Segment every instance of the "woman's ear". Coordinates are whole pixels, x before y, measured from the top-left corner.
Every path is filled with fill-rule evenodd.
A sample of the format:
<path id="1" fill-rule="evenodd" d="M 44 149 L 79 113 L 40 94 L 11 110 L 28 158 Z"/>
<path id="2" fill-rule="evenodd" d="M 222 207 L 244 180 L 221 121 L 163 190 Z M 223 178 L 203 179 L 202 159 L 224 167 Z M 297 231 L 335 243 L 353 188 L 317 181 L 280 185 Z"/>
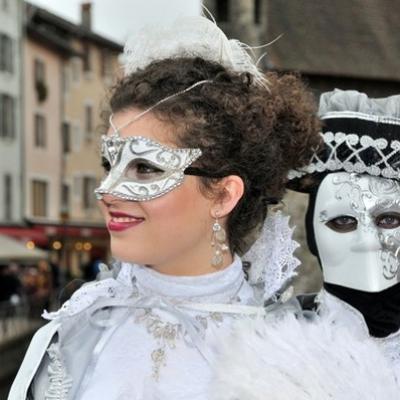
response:
<path id="1" fill-rule="evenodd" d="M 213 216 L 217 213 L 219 218 L 224 217 L 230 213 L 234 208 L 237 204 L 243 195 L 244 191 L 244 184 L 243 179 L 236 175 L 231 175 L 226 177 L 225 177 L 220 181 L 218 183 L 218 187 L 217 191 L 219 194 L 215 199 L 215 205 L 211 211 Z"/>

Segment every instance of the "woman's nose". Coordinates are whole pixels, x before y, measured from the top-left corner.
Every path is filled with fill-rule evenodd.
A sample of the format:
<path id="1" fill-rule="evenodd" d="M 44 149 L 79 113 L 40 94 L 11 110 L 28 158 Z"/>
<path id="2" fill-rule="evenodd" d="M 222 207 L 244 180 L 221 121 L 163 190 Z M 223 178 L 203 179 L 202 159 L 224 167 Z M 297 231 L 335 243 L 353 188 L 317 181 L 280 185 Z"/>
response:
<path id="1" fill-rule="evenodd" d="M 117 197 L 110 194 L 102 194 L 101 197 L 102 198 L 98 200 L 102 201 L 106 206 L 109 206 L 118 202 L 120 202 L 124 200 L 120 199 Z"/>

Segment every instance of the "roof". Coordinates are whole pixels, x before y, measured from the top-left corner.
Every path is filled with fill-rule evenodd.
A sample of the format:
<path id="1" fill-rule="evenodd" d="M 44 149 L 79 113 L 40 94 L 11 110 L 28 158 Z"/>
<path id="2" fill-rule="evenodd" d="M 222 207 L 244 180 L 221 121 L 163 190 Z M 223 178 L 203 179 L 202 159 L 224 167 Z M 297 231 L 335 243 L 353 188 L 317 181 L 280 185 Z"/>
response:
<path id="1" fill-rule="evenodd" d="M 116 52 L 121 52 L 123 48 L 121 44 L 109 39 L 90 30 L 81 25 L 70 22 L 44 9 L 26 2 L 26 9 L 27 21 L 26 23 L 28 34 L 35 36 L 36 34 L 38 39 L 46 39 L 56 46 L 60 44 L 59 50 L 64 51 L 73 51 L 70 45 L 66 46 L 69 40 L 74 38 L 83 39 Z"/>
<path id="2" fill-rule="evenodd" d="M 282 38 L 268 48 L 268 62 L 274 68 L 284 70 L 294 70 L 309 74 L 341 76 L 363 78 L 393 80 L 400 81 L 400 36 L 397 31 L 400 19 L 400 2 L 391 0 L 338 0 L 332 1 L 310 0 L 269 0 L 267 10 L 268 16 L 266 42 L 282 34 Z"/>
<path id="3" fill-rule="evenodd" d="M 7 236 L 0 235 L 0 261 L 7 261 L 14 260 L 21 261 L 36 260 L 45 259 L 49 256 L 47 252 L 39 249 L 29 249 L 25 247 L 22 243 Z"/>

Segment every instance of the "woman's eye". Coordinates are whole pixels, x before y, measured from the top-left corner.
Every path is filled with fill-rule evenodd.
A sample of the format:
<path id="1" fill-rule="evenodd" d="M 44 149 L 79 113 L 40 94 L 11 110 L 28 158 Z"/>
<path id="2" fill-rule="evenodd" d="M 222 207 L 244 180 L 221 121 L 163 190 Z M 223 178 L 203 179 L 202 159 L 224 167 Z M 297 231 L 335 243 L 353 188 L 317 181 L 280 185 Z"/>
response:
<path id="1" fill-rule="evenodd" d="M 160 175 L 164 174 L 164 171 L 158 168 L 147 162 L 137 160 L 130 162 L 126 171 L 126 178 L 142 181 L 154 179 L 156 177 L 160 177 Z"/>
<path id="2" fill-rule="evenodd" d="M 105 172 L 108 173 L 111 169 L 111 165 L 107 159 L 103 158 L 102 157 L 101 165 Z"/>
<path id="3" fill-rule="evenodd" d="M 375 223 L 377 227 L 385 229 L 394 229 L 399 227 L 400 225 L 400 214 L 396 213 L 385 213 L 375 217 Z"/>
<path id="4" fill-rule="evenodd" d="M 345 233 L 353 231 L 357 229 L 357 221 L 354 217 L 348 216 L 339 216 L 328 221 L 326 224 L 329 228 L 337 232 L 341 233 Z"/>
<path id="5" fill-rule="evenodd" d="M 159 173 L 163 172 L 163 171 L 159 169 L 148 164 L 142 163 L 138 163 L 136 167 L 137 172 L 140 174 L 148 174 Z"/>

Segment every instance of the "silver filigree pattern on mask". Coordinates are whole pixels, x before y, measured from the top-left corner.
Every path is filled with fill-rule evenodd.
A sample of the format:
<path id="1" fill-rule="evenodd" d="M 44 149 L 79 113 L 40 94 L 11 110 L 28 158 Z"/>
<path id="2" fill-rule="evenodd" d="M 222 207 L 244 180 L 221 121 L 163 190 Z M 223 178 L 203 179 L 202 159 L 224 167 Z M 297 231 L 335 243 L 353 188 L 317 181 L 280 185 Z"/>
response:
<path id="1" fill-rule="evenodd" d="M 118 135 L 102 136 L 102 156 L 110 163 L 110 171 L 95 191 L 96 196 L 100 198 L 107 193 L 125 200 L 138 201 L 146 201 L 162 196 L 182 184 L 184 177 L 184 170 L 203 154 L 200 149 L 170 148 L 148 138 L 139 136 L 134 136 L 122 138 Z M 130 173 L 131 164 L 136 162 L 145 163 L 156 172 L 145 175 Z"/>
<path id="2" fill-rule="evenodd" d="M 387 280 L 391 280 L 396 277 L 400 280 L 400 272 L 399 265 L 400 261 L 399 257 L 400 249 L 400 232 L 397 231 L 392 234 L 380 234 L 380 240 L 382 244 L 383 248 L 381 252 L 381 259 L 383 263 L 383 275 Z"/>
<path id="3" fill-rule="evenodd" d="M 350 201 L 350 205 L 357 218 L 360 228 L 376 235 L 380 243 L 379 257 L 382 262 L 382 273 L 385 279 L 390 280 L 396 277 L 399 279 L 400 267 L 399 269 L 400 260 L 399 256 L 400 250 L 400 231 L 390 229 L 378 231 L 376 226 L 373 212 L 383 212 L 391 210 L 395 208 L 400 211 L 400 185 L 396 180 L 372 177 L 368 177 L 368 188 L 362 188 L 359 183 L 362 175 L 354 174 L 349 174 L 346 176 L 335 176 L 332 180 L 334 184 L 339 186 L 335 195 L 336 199 L 341 200 L 346 198 Z M 371 206 L 371 202 L 375 203 Z M 393 198 L 394 194 L 397 197 Z"/>
<path id="4" fill-rule="evenodd" d="M 328 215 L 328 214 L 327 210 L 322 210 L 319 214 L 319 221 L 322 223 L 324 223 L 328 221 L 329 220 Z"/>

